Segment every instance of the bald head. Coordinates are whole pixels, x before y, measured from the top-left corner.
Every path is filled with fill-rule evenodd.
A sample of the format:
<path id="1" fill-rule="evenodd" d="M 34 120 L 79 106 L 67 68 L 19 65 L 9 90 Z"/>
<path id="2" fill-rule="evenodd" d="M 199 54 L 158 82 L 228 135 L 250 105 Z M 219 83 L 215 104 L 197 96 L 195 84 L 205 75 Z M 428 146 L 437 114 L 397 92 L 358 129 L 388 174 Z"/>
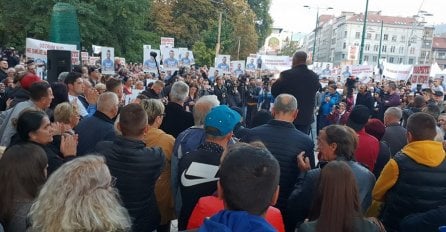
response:
<path id="1" fill-rule="evenodd" d="M 275 114 L 279 114 L 280 113 L 284 114 L 288 114 L 296 112 L 298 105 L 296 98 L 292 95 L 288 94 L 279 94 L 275 99 L 275 100 L 273 108 Z"/>
<path id="2" fill-rule="evenodd" d="M 115 117 L 118 111 L 119 100 L 117 95 L 115 93 L 111 92 L 105 92 L 99 96 L 97 104 L 97 110 L 105 114 L 111 118 Z"/>
<path id="3" fill-rule="evenodd" d="M 302 51 L 299 51 L 295 53 L 293 57 L 293 67 L 298 66 L 296 65 L 306 64 L 307 59 L 307 55 L 306 53 Z"/>

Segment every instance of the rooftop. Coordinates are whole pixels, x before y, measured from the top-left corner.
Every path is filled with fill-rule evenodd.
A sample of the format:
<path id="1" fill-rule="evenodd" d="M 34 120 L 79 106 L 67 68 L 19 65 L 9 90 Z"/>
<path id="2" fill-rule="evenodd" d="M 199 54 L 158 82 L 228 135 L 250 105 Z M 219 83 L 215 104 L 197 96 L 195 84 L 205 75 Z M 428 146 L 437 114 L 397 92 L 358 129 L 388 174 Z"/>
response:
<path id="1" fill-rule="evenodd" d="M 434 37 L 433 39 L 432 48 L 435 49 L 446 49 L 446 37 Z"/>

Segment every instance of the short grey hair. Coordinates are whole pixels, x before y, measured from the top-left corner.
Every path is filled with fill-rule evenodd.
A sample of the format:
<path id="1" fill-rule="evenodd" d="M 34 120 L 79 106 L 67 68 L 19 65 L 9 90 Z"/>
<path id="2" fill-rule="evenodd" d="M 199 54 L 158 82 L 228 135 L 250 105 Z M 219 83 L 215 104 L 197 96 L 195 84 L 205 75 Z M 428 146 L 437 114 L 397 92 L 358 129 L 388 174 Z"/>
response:
<path id="1" fill-rule="evenodd" d="M 205 125 L 204 124 L 204 120 L 208 112 L 214 107 L 220 105 L 220 103 L 216 95 L 207 95 L 200 97 L 195 104 L 193 110 L 194 122 L 195 126 Z"/>
<path id="2" fill-rule="evenodd" d="M 185 82 L 181 81 L 176 81 L 172 86 L 170 93 L 170 97 L 171 101 L 182 102 L 184 102 L 188 95 L 189 91 L 189 87 Z"/>
<path id="3" fill-rule="evenodd" d="M 287 94 L 279 94 L 275 99 L 273 108 L 275 112 L 288 113 L 295 112 L 293 111 L 297 110 L 298 105 L 297 100 L 293 95 Z"/>
<path id="4" fill-rule="evenodd" d="M 385 111 L 384 115 L 391 116 L 395 118 L 396 119 L 401 120 L 402 116 L 402 110 L 398 107 L 390 107 Z"/>
<path id="5" fill-rule="evenodd" d="M 106 92 L 104 93 L 103 93 L 99 96 L 97 104 L 97 110 L 104 113 L 105 112 L 110 112 L 119 102 L 118 96 L 113 92 Z"/>

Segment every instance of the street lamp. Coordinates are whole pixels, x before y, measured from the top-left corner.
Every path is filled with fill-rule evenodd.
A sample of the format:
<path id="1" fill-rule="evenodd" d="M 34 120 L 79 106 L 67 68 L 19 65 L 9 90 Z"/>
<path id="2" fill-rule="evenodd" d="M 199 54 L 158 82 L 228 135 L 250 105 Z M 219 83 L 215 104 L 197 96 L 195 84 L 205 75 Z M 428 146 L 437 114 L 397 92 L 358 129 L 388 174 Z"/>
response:
<path id="1" fill-rule="evenodd" d="M 366 0 L 366 6 L 364 15 L 363 30 L 361 40 L 360 51 L 359 64 L 362 64 L 363 58 L 364 45 L 365 41 L 366 27 L 367 23 L 368 7 L 368 0 Z"/>
<path id="2" fill-rule="evenodd" d="M 314 63 L 315 59 L 316 43 L 317 33 L 319 21 L 319 11 L 320 9 L 325 10 L 330 10 L 334 8 L 330 7 L 322 8 L 318 6 L 312 7 L 308 5 L 304 5 L 303 7 L 310 9 L 314 9 L 314 7 L 317 11 L 316 19 L 316 23 L 314 35 L 313 49 L 312 54 L 312 63 Z"/>

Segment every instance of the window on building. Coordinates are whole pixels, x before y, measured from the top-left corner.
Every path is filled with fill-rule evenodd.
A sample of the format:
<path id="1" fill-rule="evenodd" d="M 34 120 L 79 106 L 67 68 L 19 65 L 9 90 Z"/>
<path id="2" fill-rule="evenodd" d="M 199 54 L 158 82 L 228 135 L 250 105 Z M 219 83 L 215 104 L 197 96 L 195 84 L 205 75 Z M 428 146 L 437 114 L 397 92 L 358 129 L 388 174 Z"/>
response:
<path id="1" fill-rule="evenodd" d="M 355 38 L 358 39 L 361 37 L 361 33 L 360 32 L 356 32 L 355 34 Z"/>
<path id="2" fill-rule="evenodd" d="M 369 56 L 368 55 L 364 55 L 364 61 L 369 61 Z"/>
<path id="3" fill-rule="evenodd" d="M 415 54 L 415 49 L 416 48 L 412 47 L 410 49 L 410 54 Z"/>
<path id="4" fill-rule="evenodd" d="M 348 38 L 347 37 L 348 32 L 346 31 L 344 31 L 344 38 Z"/>
<path id="5" fill-rule="evenodd" d="M 427 51 L 422 51 L 420 56 L 423 57 L 425 57 L 427 53 L 425 52 Z"/>
<path id="6" fill-rule="evenodd" d="M 370 44 L 366 44 L 365 46 L 365 50 L 368 51 L 370 50 Z"/>
<path id="7" fill-rule="evenodd" d="M 373 56 L 372 60 L 373 62 L 377 62 L 377 56 Z"/>
<path id="8" fill-rule="evenodd" d="M 371 39 L 372 35 L 371 33 L 367 33 L 367 37 L 365 38 L 370 39 Z"/>
<path id="9" fill-rule="evenodd" d="M 394 35 L 392 37 L 392 42 L 396 42 L 397 41 L 397 37 L 398 36 Z"/>
<path id="10" fill-rule="evenodd" d="M 373 50 L 373 51 L 378 52 L 379 50 L 379 45 L 374 45 Z"/>
<path id="11" fill-rule="evenodd" d="M 343 45 L 343 49 L 346 49 L 346 42 L 344 42 Z"/>
<path id="12" fill-rule="evenodd" d="M 401 42 L 405 42 L 405 36 L 401 36 Z"/>
<path id="13" fill-rule="evenodd" d="M 383 45 L 382 48 L 382 52 L 386 52 L 387 48 L 387 45 Z"/>
<path id="14" fill-rule="evenodd" d="M 401 58 L 398 58 L 398 63 L 400 63 L 400 64 L 403 62 L 403 58 L 399 57 Z"/>
<path id="15" fill-rule="evenodd" d="M 390 51 L 391 53 L 395 53 L 395 48 L 396 50 L 395 46 L 391 46 Z"/>
<path id="16" fill-rule="evenodd" d="M 414 63 L 414 59 L 412 58 L 410 58 L 408 62 L 409 64 L 413 64 Z"/>
<path id="17" fill-rule="evenodd" d="M 436 58 L 438 58 L 442 59 L 446 58 L 445 56 L 446 54 L 443 52 L 439 52 Z"/>
<path id="18" fill-rule="evenodd" d="M 341 57 L 343 59 L 345 59 L 345 54 L 342 54 Z"/>
<path id="19" fill-rule="evenodd" d="M 388 34 L 384 34 L 383 39 L 384 41 L 388 41 L 389 34 L 388 36 Z"/>
<path id="20" fill-rule="evenodd" d="M 394 63 L 394 57 L 389 57 L 389 61 L 390 63 Z"/>
<path id="21" fill-rule="evenodd" d="M 355 41 L 354 46 L 359 46 L 359 44 L 360 43 L 356 42 Z"/>
<path id="22" fill-rule="evenodd" d="M 399 47 L 399 51 L 398 52 L 399 54 L 403 54 L 404 52 L 404 47 L 400 46 L 402 47 Z"/>
<path id="23" fill-rule="evenodd" d="M 380 40 L 380 34 L 375 34 L 375 40 Z"/>

